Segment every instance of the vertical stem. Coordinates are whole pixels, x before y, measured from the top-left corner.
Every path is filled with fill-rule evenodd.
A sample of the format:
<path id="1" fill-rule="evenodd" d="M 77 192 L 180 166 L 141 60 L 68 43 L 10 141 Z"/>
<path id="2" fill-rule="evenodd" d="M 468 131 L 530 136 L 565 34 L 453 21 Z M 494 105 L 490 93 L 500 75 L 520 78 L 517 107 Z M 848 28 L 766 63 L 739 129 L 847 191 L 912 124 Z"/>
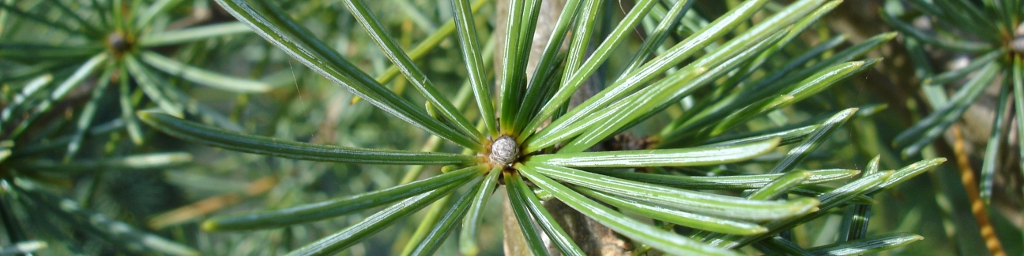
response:
<path id="1" fill-rule="evenodd" d="M 555 217 L 558 223 L 587 255 L 630 255 L 631 244 L 610 229 L 592 220 L 557 200 L 549 200 L 543 202 L 544 207 Z M 547 44 L 554 29 L 554 25 L 565 5 L 565 0 L 549 0 L 543 2 L 537 20 L 537 30 L 535 31 L 532 49 L 542 49 Z M 505 255 L 523 255 L 528 253 L 529 247 L 519 229 L 518 223 L 511 209 L 506 196 L 503 218 L 505 230 L 504 235 Z M 592 88 L 601 84 L 594 79 L 590 79 L 573 95 L 569 105 L 575 105 L 598 92 L 600 88 Z M 496 0 L 498 23 L 494 35 L 498 38 L 503 38 L 505 33 L 504 29 L 507 15 L 508 0 Z M 530 57 L 527 66 L 536 67 L 543 51 L 530 51 Z M 558 252 L 558 247 L 549 240 L 545 238 L 545 246 L 549 253 Z M 501 58 L 495 58 L 495 70 L 502 70 L 502 62 Z M 495 54 L 501 54 L 503 46 L 498 39 Z M 533 76 L 535 72 L 526 72 L 527 76 Z"/>
<path id="2" fill-rule="evenodd" d="M 986 246 L 991 254 L 995 256 L 1005 256 L 1002 246 L 989 219 L 985 204 L 982 201 L 978 192 L 977 181 L 973 169 L 970 164 L 969 158 L 965 150 L 964 141 L 959 126 L 955 125 L 949 128 L 954 138 L 953 150 L 956 157 L 958 169 L 960 172 L 961 181 L 969 200 L 971 212 L 978 223 L 981 237 L 984 239 Z"/>

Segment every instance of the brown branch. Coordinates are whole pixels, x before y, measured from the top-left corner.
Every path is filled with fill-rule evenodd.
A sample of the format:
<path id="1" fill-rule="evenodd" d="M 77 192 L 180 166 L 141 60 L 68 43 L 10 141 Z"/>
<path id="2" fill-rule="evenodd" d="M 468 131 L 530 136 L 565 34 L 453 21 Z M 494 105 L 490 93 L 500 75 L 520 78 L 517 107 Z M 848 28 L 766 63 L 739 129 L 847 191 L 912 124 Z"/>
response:
<path id="1" fill-rule="evenodd" d="M 971 211 L 978 224 L 981 237 L 985 240 L 985 245 L 993 256 L 1005 256 L 1002 246 L 989 219 L 985 205 L 980 197 L 976 178 L 968 156 L 965 149 L 965 143 L 959 126 L 955 125 L 950 127 L 954 140 L 953 149 L 961 176 L 961 181 L 969 200 Z"/>
<path id="2" fill-rule="evenodd" d="M 632 248 L 631 243 L 608 228 L 587 217 L 558 200 L 543 201 L 544 206 L 572 239 L 588 255 L 629 255 Z M 550 0 L 542 2 L 541 12 L 539 16 L 526 72 L 527 76 L 532 76 L 545 46 L 548 42 L 558 17 L 565 4 L 565 0 Z M 504 228 L 504 249 L 505 255 L 529 255 L 530 252 L 506 197 L 504 201 L 503 222 Z M 601 83 L 594 79 L 600 75 L 595 75 L 573 94 L 570 105 L 574 106 L 600 91 Z M 504 37 L 508 13 L 507 6 L 507 0 L 499 0 L 495 2 L 496 8 L 496 23 L 494 35 L 499 38 Z M 504 46 L 501 40 L 496 40 L 494 64 L 496 70 L 501 70 L 503 62 L 501 56 Z M 559 255 L 559 250 L 549 239 L 544 238 L 547 252 L 552 255 Z M 568 40 L 564 40 L 562 47 L 563 52 L 567 49 Z M 496 88 L 502 79 L 496 76 Z"/>
<path id="3" fill-rule="evenodd" d="M 276 185 L 278 181 L 277 176 L 271 175 L 250 182 L 243 193 L 231 192 L 210 197 L 157 215 L 151 218 L 148 224 L 151 229 L 158 230 L 170 226 L 176 225 L 195 220 L 206 215 L 238 203 L 246 198 L 260 195 L 268 191 Z"/>

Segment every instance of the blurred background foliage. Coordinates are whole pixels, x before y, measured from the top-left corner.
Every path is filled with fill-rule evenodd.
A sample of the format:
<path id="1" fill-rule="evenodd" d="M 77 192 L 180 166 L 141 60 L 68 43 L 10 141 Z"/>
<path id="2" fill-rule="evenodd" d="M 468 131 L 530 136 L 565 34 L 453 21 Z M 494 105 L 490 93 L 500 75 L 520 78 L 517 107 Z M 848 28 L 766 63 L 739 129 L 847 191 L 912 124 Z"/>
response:
<path id="1" fill-rule="evenodd" d="M 99 213 L 208 255 L 277 255 L 354 224 L 374 211 L 265 231 L 208 233 L 198 231 L 197 223 L 209 215 L 278 208 L 398 185 L 408 167 L 327 163 L 260 156 L 189 144 L 143 127 L 144 144 L 133 143 L 124 127 L 133 121 L 124 119 L 115 83 L 90 101 L 99 80 L 97 72 L 28 126 L 26 135 L 11 139 L 9 129 L 24 117 L 16 116 L 3 129 L 7 157 L 0 165 L 2 174 L 28 183 L 25 193 L 4 182 L 3 253 L 14 245 L 47 245 L 37 252 L 43 255 L 165 252 L 144 243 L 139 251 L 92 234 L 108 234 L 111 223 L 71 219 L 67 217 Z M 206 122 L 233 123 L 246 132 L 288 140 L 366 148 L 419 150 L 430 135 L 353 98 L 352 94 L 290 59 L 270 44 L 250 32 L 233 34 L 146 49 L 208 71 L 273 85 L 267 93 L 238 93 L 204 87 L 170 73 L 159 75 L 199 105 L 185 115 L 201 117 Z M 806 169 L 837 168 L 863 169 L 874 156 L 881 155 L 882 168 L 898 168 L 922 159 L 921 155 L 904 156 L 890 143 L 902 132 L 932 112 L 915 71 L 915 61 L 944 72 L 954 62 L 978 57 L 925 46 L 914 61 L 902 34 L 866 55 L 886 58 L 874 68 L 769 117 L 752 120 L 742 129 L 754 131 L 827 115 L 852 106 L 866 110 L 833 135 L 801 166 Z M 115 12 L 140 15 L 149 6 L 168 4 L 153 15 L 153 24 L 143 31 L 171 31 L 235 22 L 219 6 L 208 0 L 90 0 L 4 0 L 0 13 L 0 91 L 4 105 L 9 107 L 38 74 L 66 77 L 77 69 L 59 61 L 83 61 L 68 54 L 47 60 L 41 56 L 16 56 L 17 46 L 30 43 L 71 46 L 108 38 L 83 38 L 31 17 L 39 17 L 76 29 L 83 25 L 69 18 L 68 10 L 93 23 Z M 926 238 L 882 255 L 986 255 L 992 244 L 983 237 L 962 179 L 965 164 L 952 160 L 933 171 L 877 195 L 868 234 L 913 232 Z M 435 44 L 415 60 L 445 95 L 455 95 L 466 74 L 455 35 L 444 22 L 454 17 L 448 1 L 387 0 L 366 2 L 407 51 L 422 45 Z M 368 74 L 385 77 L 390 63 L 342 5 L 334 0 L 279 1 L 292 16 Z M 882 8 L 915 10 L 909 2 L 931 1 L 847 0 L 782 51 L 786 58 L 770 59 L 767 65 L 779 67 L 808 48 L 844 35 L 847 41 L 822 55 L 826 57 L 883 32 L 894 31 L 878 14 Z M 1009 255 L 1022 254 L 1021 168 L 1011 164 L 996 170 L 992 202 L 983 204 L 1002 250 Z M 923 156 L 969 160 L 967 173 L 980 171 L 987 137 L 952 136 L 952 132 L 922 150 Z M 420 212 L 342 253 L 354 255 L 390 255 L 399 253 L 424 216 Z M 799 244 L 806 247 L 832 242 L 842 218 L 838 214 L 812 221 L 792 234 Z M 502 254 L 501 208 L 488 206 L 480 240 L 483 255 Z M 656 24 L 652 18 L 634 32 L 623 47 L 618 48 L 605 68 L 619 71 L 644 40 L 645 32 Z M 83 134 L 81 151 L 66 161 L 69 137 L 82 132 L 75 124 L 87 103 L 99 110 Z M 153 153 L 177 155 L 186 159 L 153 166 L 116 165 L 115 159 Z M 716 17 L 741 1 L 698 1 L 693 10 L 704 17 Z M 652 134 L 681 113 L 669 111 L 630 131 L 638 135 Z M 631 1 L 609 1 L 601 26 L 609 26 L 631 8 Z M 99 166 L 72 172 L 10 172 L 13 166 L 33 164 L 55 168 L 88 167 L 88 162 Z M 405 89 L 404 77 L 392 75 L 389 86 L 421 105 L 422 97 Z M 745 169 L 767 169 L 784 151 L 763 156 Z M 39 194 L 37 201 L 14 204 L 10 193 Z M 457 255 L 455 240 L 450 238 L 438 251 L 439 255 Z M 494 17 L 494 3 L 485 3 L 475 17 Z M 63 200 L 71 200 L 90 212 L 76 212 L 63 208 Z M 694 31 L 684 22 L 672 37 L 683 38 Z M 141 106 L 154 105 L 154 100 L 139 96 L 132 97 Z M 440 172 L 439 167 L 427 166 L 421 177 Z M 959 159 L 955 143 L 967 145 Z M 440 151 L 457 152 L 457 148 L 447 143 Z M 493 196 L 490 205 L 499 205 L 503 196 Z M 783 5 L 770 2 L 767 10 L 777 10 Z M 477 27 L 495 27 L 493 18 Z M 980 95 L 995 101 L 999 93 Z M 39 211 L 64 211 L 50 216 Z M 40 210 L 47 207 L 46 201 L 57 210 Z M 120 3 L 126 8 L 109 8 Z"/>

